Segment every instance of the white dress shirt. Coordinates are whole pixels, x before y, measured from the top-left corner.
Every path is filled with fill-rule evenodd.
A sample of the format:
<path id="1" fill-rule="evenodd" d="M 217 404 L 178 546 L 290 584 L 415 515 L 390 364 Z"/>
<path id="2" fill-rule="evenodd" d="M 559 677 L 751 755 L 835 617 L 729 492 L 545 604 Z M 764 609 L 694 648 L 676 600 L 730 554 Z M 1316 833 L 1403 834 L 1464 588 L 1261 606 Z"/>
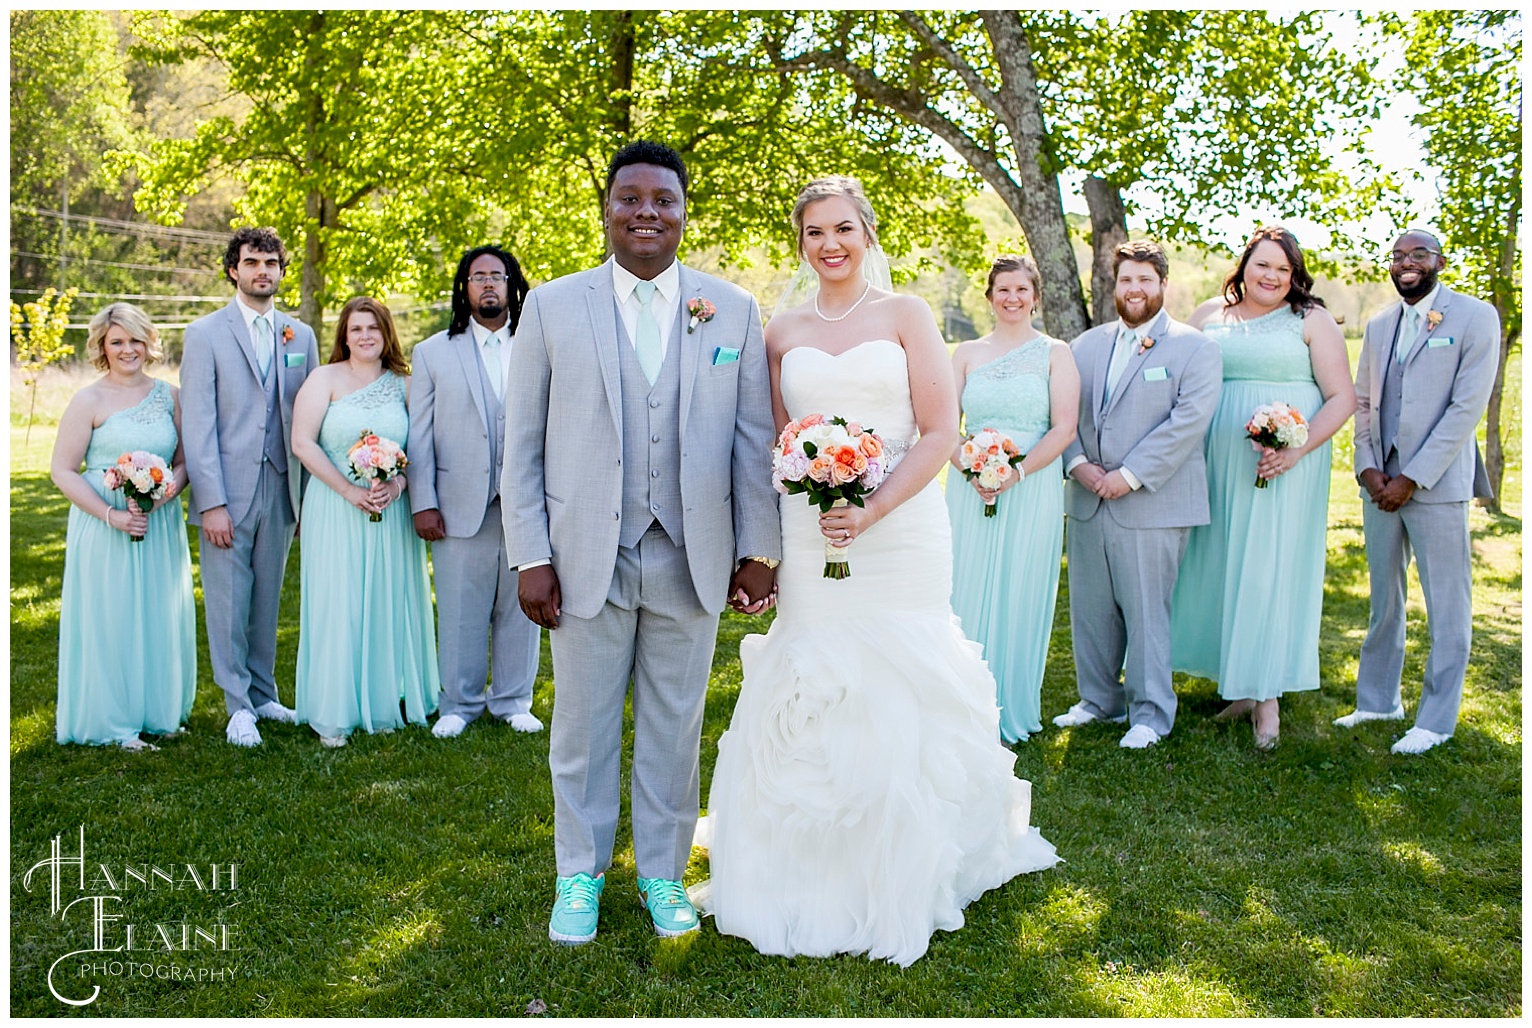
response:
<path id="1" fill-rule="evenodd" d="M 1441 288 L 1439 282 L 1428 294 L 1413 304 L 1401 300 L 1401 315 L 1392 358 L 1397 361 L 1400 357 L 1406 355 L 1417 337 L 1419 328 L 1426 325 L 1425 316 L 1432 308 Z M 1408 338 L 1403 338 L 1409 327 L 1408 311 L 1412 308 L 1419 312 L 1421 319 L 1415 331 L 1409 334 Z"/>
<path id="2" fill-rule="evenodd" d="M 510 356 L 514 338 L 510 333 L 509 322 L 492 332 L 475 318 L 470 317 L 469 325 L 482 364 L 486 373 L 494 379 L 497 375 L 500 386 L 498 397 L 503 398 L 510 364 Z M 488 351 L 488 343 L 493 338 L 498 339 L 500 343 L 497 360 L 491 357 Z M 493 360 L 497 361 L 493 364 L 489 363 Z"/>
<path id="3" fill-rule="evenodd" d="M 659 331 L 662 361 L 668 350 L 677 320 L 680 305 L 679 284 L 679 263 L 674 262 L 653 279 L 656 289 L 651 305 Z M 635 287 L 640 280 L 613 258 L 611 263 L 615 296 L 620 314 L 630 345 L 636 345 L 638 318 L 643 304 L 635 294 Z"/>
<path id="4" fill-rule="evenodd" d="M 255 311 L 246 304 L 240 294 L 236 293 L 235 301 L 246 325 L 248 337 L 253 346 L 257 344 L 254 326 L 255 319 L 262 316 L 266 317 L 273 333 L 273 348 L 274 354 L 278 347 L 275 336 L 275 313 L 274 306 L 263 312 Z"/>

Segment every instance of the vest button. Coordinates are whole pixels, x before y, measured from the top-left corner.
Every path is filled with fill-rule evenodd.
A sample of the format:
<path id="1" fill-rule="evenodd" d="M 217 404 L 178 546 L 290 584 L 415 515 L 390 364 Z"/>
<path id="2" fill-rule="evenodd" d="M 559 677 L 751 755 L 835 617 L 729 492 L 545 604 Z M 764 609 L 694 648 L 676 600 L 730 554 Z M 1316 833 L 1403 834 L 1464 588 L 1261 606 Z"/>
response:
<path id="1" fill-rule="evenodd" d="M 649 404 L 651 408 L 658 408 L 660 405 L 660 401 L 656 400 L 651 400 Z"/>
<path id="2" fill-rule="evenodd" d="M 651 470 L 651 477 L 658 478 L 661 473 L 657 470 Z"/>
<path id="3" fill-rule="evenodd" d="M 660 437 L 657 433 L 651 436 L 651 442 L 656 443 L 660 442 Z"/>

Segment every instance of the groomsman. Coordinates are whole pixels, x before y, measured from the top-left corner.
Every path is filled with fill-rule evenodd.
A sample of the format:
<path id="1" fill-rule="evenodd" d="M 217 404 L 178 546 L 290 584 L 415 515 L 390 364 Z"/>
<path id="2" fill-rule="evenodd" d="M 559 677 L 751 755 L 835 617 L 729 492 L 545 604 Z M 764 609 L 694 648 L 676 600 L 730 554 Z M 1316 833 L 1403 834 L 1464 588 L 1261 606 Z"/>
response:
<path id="1" fill-rule="evenodd" d="M 1456 726 L 1471 643 L 1471 558 L 1467 511 L 1471 497 L 1491 495 L 1474 436 L 1494 385 L 1500 341 L 1499 319 L 1493 306 L 1440 285 L 1437 275 L 1447 264 L 1435 235 L 1419 230 L 1401 234 L 1389 255 L 1390 276 L 1401 299 L 1368 322 L 1356 376 L 1355 471 L 1362 489 L 1364 533 L 1369 568 L 1371 613 L 1357 673 L 1357 709 L 1334 723 L 1348 728 L 1369 720 L 1403 720 L 1401 689 L 1406 630 L 1406 573 L 1412 552 L 1417 563 L 1426 606 L 1430 646 L 1415 725 L 1391 747 L 1393 753 L 1420 754 L 1451 737 Z"/>
<path id="2" fill-rule="evenodd" d="M 289 448 L 293 399 L 319 357 L 313 330 L 274 308 L 273 299 L 288 264 L 288 253 L 272 228 L 239 229 L 227 245 L 223 271 L 237 291 L 230 305 L 189 325 L 185 332 L 181 374 L 183 445 L 191 487 L 188 519 L 201 527 L 200 561 L 206 626 L 215 682 L 224 690 L 229 719 L 225 734 L 230 743 L 247 748 L 261 744 L 256 718 L 294 723 L 294 712 L 279 702 L 274 673 L 279 596 L 307 475 Z"/>
<path id="3" fill-rule="evenodd" d="M 502 492 L 507 498 L 505 529 L 512 557 L 520 569 L 519 600 L 530 618 L 549 629 L 556 689 L 548 759 L 553 782 L 556 896 L 549 924 L 550 939 L 570 945 L 594 940 L 619 818 L 624 704 L 631 685 L 633 715 L 632 838 L 638 891 L 657 933 L 670 937 L 697 930 L 698 918 L 680 881 L 690 855 L 699 806 L 699 750 L 705 695 L 723 605 L 754 613 L 768 604 L 781 551 L 777 504 L 769 472 L 773 425 L 761 319 L 755 299 L 738 287 L 676 261 L 686 220 L 687 170 L 672 148 L 640 140 L 621 148 L 608 165 L 604 216 L 611 261 L 532 290 L 512 359 Z M 712 313 L 689 317 L 705 300 Z"/>
<path id="4" fill-rule="evenodd" d="M 414 347 L 409 409 L 410 490 L 416 535 L 431 543 L 438 619 L 438 659 L 441 684 L 440 716 L 432 731 L 437 738 L 453 738 L 486 711 L 521 732 L 539 732 L 544 725 L 529 711 L 539 660 L 540 629 L 520 611 L 516 569 L 508 563 L 502 524 L 500 490 L 506 416 L 506 380 L 514 337 L 529 287 L 514 256 L 492 245 L 465 252 L 458 266 L 452 291 L 452 318 L 448 328 Z"/>
<path id="5" fill-rule="evenodd" d="M 1053 723 L 1064 728 L 1101 720 L 1131 724 L 1119 745 L 1136 750 L 1151 746 L 1172 730 L 1177 703 L 1172 686 L 1169 641 L 1170 600 L 1191 527 L 1209 523 L 1209 509 L 1203 443 L 1221 393 L 1222 363 L 1219 347 L 1199 331 L 1174 320 L 1162 310 L 1169 263 L 1162 246 L 1151 241 L 1129 241 L 1114 251 L 1115 301 L 1120 320 L 1088 330 L 1070 344 L 1082 378 L 1078 437 L 1066 448 L 1069 594 L 1079 701 Z"/>

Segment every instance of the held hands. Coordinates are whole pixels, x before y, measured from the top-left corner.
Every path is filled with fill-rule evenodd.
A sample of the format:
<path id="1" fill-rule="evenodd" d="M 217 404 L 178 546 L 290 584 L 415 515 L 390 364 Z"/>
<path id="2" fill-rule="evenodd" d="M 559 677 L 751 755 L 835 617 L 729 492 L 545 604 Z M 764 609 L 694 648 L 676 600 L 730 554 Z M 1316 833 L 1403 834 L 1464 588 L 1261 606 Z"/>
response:
<path id="1" fill-rule="evenodd" d="M 868 508 L 849 505 L 834 508 L 822 514 L 819 520 L 821 532 L 832 545 L 842 548 L 851 545 L 856 539 L 878 521 L 879 517 Z"/>
<path id="2" fill-rule="evenodd" d="M 106 519 L 108 526 L 133 536 L 143 536 L 147 533 L 148 515 L 140 509 L 135 501 L 130 498 L 128 509 L 124 510 L 110 508 Z"/>
<path id="3" fill-rule="evenodd" d="M 367 514 L 381 513 L 404 492 L 404 480 L 399 475 L 385 482 L 374 481 L 368 489 L 362 489 L 359 485 L 348 490 L 347 500 Z"/>
<path id="4" fill-rule="evenodd" d="M 1001 485 L 995 489 L 988 489 L 981 486 L 977 478 L 967 479 L 969 483 L 985 504 L 992 504 L 998 496 L 1021 482 L 1021 476 L 1013 474 Z"/>
<path id="5" fill-rule="evenodd" d="M 1270 481 L 1292 469 L 1303 455 L 1295 449 L 1289 448 L 1279 450 L 1261 446 L 1252 441 L 1252 446 L 1260 455 L 1257 468 L 1257 476 Z"/>
<path id="6" fill-rule="evenodd" d="M 1102 499 L 1113 500 L 1126 495 L 1132 491 L 1130 486 L 1120 470 L 1114 470 L 1106 473 L 1098 480 L 1095 491 Z"/>
<path id="7" fill-rule="evenodd" d="M 1369 468 L 1361 473 L 1360 480 L 1379 510 L 1386 512 L 1395 512 L 1411 499 L 1417 484 L 1407 476 L 1401 475 L 1391 477 L 1376 468 Z"/>
<path id="8" fill-rule="evenodd" d="M 527 618 L 540 626 L 551 630 L 557 628 L 561 611 L 561 593 L 556 573 L 551 564 L 521 570 L 518 575 L 518 597 L 521 609 Z"/>
<path id="9" fill-rule="evenodd" d="M 731 578 L 728 593 L 730 607 L 737 612 L 747 614 L 757 614 L 769 609 L 774 605 L 777 593 L 775 581 L 776 571 L 759 562 L 747 559 L 741 562 Z"/>

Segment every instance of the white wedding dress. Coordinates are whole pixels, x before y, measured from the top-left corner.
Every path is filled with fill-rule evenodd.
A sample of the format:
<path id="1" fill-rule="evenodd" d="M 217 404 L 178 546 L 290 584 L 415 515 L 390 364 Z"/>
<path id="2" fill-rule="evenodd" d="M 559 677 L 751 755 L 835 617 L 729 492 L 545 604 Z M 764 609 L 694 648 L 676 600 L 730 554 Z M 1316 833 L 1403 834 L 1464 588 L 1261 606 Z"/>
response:
<path id="1" fill-rule="evenodd" d="M 719 932 L 745 937 L 762 953 L 787 956 L 862 953 L 906 966 L 925 954 L 932 931 L 960 928 L 965 904 L 1018 874 L 1050 867 L 1058 861 L 1054 848 L 1030 824 L 1030 784 L 1013 776 L 1014 755 L 1000 744 L 995 685 L 976 644 L 964 638 L 949 603 L 952 556 L 949 521 L 939 486 L 934 481 L 858 538 L 849 548 L 850 578 L 826 580 L 818 511 L 804 496 L 783 497 L 779 612 L 767 635 L 749 635 L 741 644 L 743 683 L 729 730 L 720 739 L 707 816 L 699 826 L 698 844 L 708 847 L 712 879 L 692 892 L 701 909 L 714 916 Z M 816 412 L 860 421 L 887 441 L 912 442 L 916 434 L 904 349 L 889 340 L 873 340 L 836 356 L 807 347 L 788 350 L 781 365 L 784 406 L 794 419 Z"/>

